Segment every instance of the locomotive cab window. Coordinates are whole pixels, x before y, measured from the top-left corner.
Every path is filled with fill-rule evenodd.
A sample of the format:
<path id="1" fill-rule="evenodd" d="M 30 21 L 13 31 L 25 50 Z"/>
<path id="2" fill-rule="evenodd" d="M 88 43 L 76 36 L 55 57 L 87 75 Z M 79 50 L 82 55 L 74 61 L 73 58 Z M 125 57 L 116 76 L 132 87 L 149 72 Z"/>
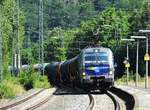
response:
<path id="1" fill-rule="evenodd" d="M 98 52 L 94 53 L 86 53 L 85 56 L 85 61 L 106 61 L 104 62 L 108 61 L 108 57 L 107 53 L 103 52 Z"/>

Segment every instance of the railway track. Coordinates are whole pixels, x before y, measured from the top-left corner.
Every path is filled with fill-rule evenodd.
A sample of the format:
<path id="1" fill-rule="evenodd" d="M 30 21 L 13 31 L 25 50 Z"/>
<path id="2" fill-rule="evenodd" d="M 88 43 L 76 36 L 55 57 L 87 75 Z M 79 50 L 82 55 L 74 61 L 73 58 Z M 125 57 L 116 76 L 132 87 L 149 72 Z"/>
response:
<path id="1" fill-rule="evenodd" d="M 79 94 L 79 95 L 83 94 L 84 95 L 88 95 L 87 100 L 89 97 L 88 105 L 86 106 L 86 110 L 104 110 L 102 109 L 108 110 L 112 109 L 113 110 L 133 110 L 134 106 L 134 101 L 132 96 L 124 91 L 123 91 L 120 89 L 114 87 L 107 91 L 103 93 L 103 94 L 99 92 L 100 93 L 95 94 L 94 92 L 87 92 L 80 89 L 75 89 L 75 91 L 73 89 L 73 95 L 75 96 Z M 43 89 L 29 96 L 14 103 L 10 104 L 0 107 L 0 110 L 32 110 L 36 109 L 40 107 L 49 101 L 52 97 L 52 95 L 51 95 L 55 90 L 51 93 L 50 93 L 48 89 Z M 68 96 L 64 91 L 59 89 L 57 89 L 63 92 L 58 94 L 60 94 L 61 95 L 58 95 L 60 98 L 62 93 L 63 94 L 66 95 L 65 97 L 67 98 L 67 95 L 68 97 L 69 99 L 69 95 L 72 91 L 71 89 L 69 93 Z M 48 94 L 49 95 L 44 95 L 44 94 Z M 98 104 L 102 104 L 100 105 L 98 106 Z M 97 107 L 101 106 L 100 108 Z M 78 92 L 75 92 L 76 90 Z M 124 103 L 121 102 L 125 101 L 124 102 Z M 109 107 L 109 108 L 107 107 L 108 105 Z M 104 100 L 106 101 L 103 101 Z M 123 101 L 120 101 L 121 100 Z"/>
<path id="2" fill-rule="evenodd" d="M 114 110 L 134 110 L 134 106 L 135 102 L 134 97 L 130 94 L 118 88 L 114 87 L 112 88 L 108 91 L 104 92 L 105 93 L 102 95 L 107 95 L 112 101 L 114 106 Z M 95 106 L 97 106 L 95 102 L 97 101 L 95 101 L 96 99 L 97 98 L 92 96 L 95 94 L 89 93 L 90 104 L 89 105 L 86 110 L 95 110 L 94 107 Z M 103 96 L 101 95 L 103 94 L 99 95 L 99 96 Z M 104 106 L 103 104 L 102 106 Z M 111 109 L 113 110 L 113 108 Z"/>
<path id="3" fill-rule="evenodd" d="M 51 93 L 50 95 L 47 95 L 43 96 L 43 99 L 42 96 L 42 94 L 49 93 L 50 93 L 49 89 L 42 89 L 24 98 L 12 103 L 5 105 L 1 107 L 0 106 L 0 110 L 33 110 L 37 108 L 48 101 L 52 97 Z M 35 101 L 37 102 L 34 102 Z"/>
<path id="4" fill-rule="evenodd" d="M 121 107 L 119 106 L 121 106 L 118 100 L 109 92 L 105 92 L 104 94 L 106 94 L 109 98 L 110 96 L 110 98 L 113 102 L 114 106 L 114 110 L 121 110 Z M 95 99 L 91 93 L 88 94 L 90 101 L 89 105 L 86 110 L 93 110 L 94 108 L 95 105 L 96 107 L 95 103 Z"/>
<path id="5" fill-rule="evenodd" d="M 102 92 L 97 93 L 97 97 L 94 97 L 94 94 L 96 93 L 89 92 L 85 90 L 85 91 L 79 88 L 74 89 L 80 94 L 88 94 L 89 100 L 90 100 L 88 105 L 87 106 L 86 110 L 95 110 L 94 107 L 97 106 L 95 102 L 96 102 L 96 98 L 99 97 L 100 99 L 102 95 L 104 97 L 108 96 L 106 97 L 110 97 L 109 98 L 113 104 L 113 107 L 110 109 L 115 110 L 134 110 L 134 106 L 135 102 L 134 98 L 131 94 L 127 93 L 127 92 L 115 87 L 112 87 L 111 89 L 107 91 L 102 94 L 100 93 Z M 68 87 L 65 88 L 68 89 Z M 104 96 L 105 94 L 106 96 Z M 99 110 L 101 110 L 100 108 Z"/>
<path id="6" fill-rule="evenodd" d="M 86 110 L 92 110 L 94 106 L 94 96 L 93 98 L 92 94 L 88 93 L 90 94 L 88 94 L 90 101 L 89 105 Z"/>
<path id="7" fill-rule="evenodd" d="M 45 98 L 45 99 L 34 105 L 26 109 L 27 110 L 34 110 L 44 104 L 49 101 L 52 96 L 50 94 L 49 96 Z"/>
<path id="8" fill-rule="evenodd" d="M 121 104 L 119 100 L 116 98 L 115 98 L 113 94 L 110 93 L 112 92 L 108 92 L 104 93 L 107 94 L 112 100 L 114 104 L 114 110 L 123 110 L 121 108 Z"/>

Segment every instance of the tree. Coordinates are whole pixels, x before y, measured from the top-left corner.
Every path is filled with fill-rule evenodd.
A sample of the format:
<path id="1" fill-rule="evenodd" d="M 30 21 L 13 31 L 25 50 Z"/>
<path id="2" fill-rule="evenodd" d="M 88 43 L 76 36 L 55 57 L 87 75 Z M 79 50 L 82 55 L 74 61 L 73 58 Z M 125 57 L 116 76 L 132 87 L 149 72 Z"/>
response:
<path id="1" fill-rule="evenodd" d="M 53 30 L 49 31 L 48 36 L 45 40 L 44 43 L 45 41 L 44 45 L 45 61 L 49 62 L 54 61 L 58 61 L 65 60 L 67 55 L 66 55 L 68 51 L 68 46 L 71 41 L 72 41 L 75 36 L 75 33 L 79 32 L 78 31 L 78 29 L 72 29 L 64 30 L 60 28 L 54 28 Z M 75 51 L 71 51 L 69 52 L 73 52 Z"/>
<path id="2" fill-rule="evenodd" d="M 19 10 L 20 16 L 20 20 L 19 18 L 20 23 L 19 27 L 18 27 L 16 23 L 17 23 L 16 19 L 14 19 L 13 18 L 14 15 L 14 18 L 17 18 L 17 13 L 16 4 L 14 0 L 3 0 L 0 5 L 1 15 L 0 17 L 1 27 L 0 26 L 2 33 L 2 38 L 3 42 L 2 46 L 3 50 L 3 54 L 4 70 L 5 75 L 8 71 L 8 65 L 10 65 L 12 60 L 12 52 L 13 42 L 12 42 L 13 40 L 15 45 L 17 42 L 17 34 L 16 30 L 18 30 L 19 28 L 20 34 L 21 42 L 19 43 L 23 44 L 24 34 L 24 26 L 23 28 L 24 18 L 23 13 L 20 11 Z"/>
<path id="3" fill-rule="evenodd" d="M 124 11 L 114 9 L 116 8 L 110 7 L 103 11 L 96 17 L 90 20 L 82 22 L 78 34 L 77 32 L 76 36 L 73 41 L 69 46 L 70 48 L 75 47 L 74 44 L 74 42 L 80 41 L 84 41 L 92 43 L 90 45 L 95 44 L 105 45 L 105 46 L 109 44 L 112 40 L 116 39 L 120 39 L 126 37 L 128 35 L 129 29 L 128 14 Z M 81 47 L 79 48 L 84 48 L 89 45 L 87 43 L 86 45 L 79 46 Z M 74 55 L 69 55 L 72 56 L 76 56 Z"/>

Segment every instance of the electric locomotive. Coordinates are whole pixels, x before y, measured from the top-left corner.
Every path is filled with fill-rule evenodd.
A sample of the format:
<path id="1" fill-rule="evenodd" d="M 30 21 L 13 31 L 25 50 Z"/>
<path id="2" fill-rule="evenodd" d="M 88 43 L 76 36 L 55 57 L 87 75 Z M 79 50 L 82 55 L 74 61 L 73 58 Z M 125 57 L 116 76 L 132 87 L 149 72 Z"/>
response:
<path id="1" fill-rule="evenodd" d="M 112 51 L 108 48 L 105 48 L 102 47 L 98 48 L 88 48 L 83 50 L 81 54 L 83 60 L 82 67 L 82 76 L 81 80 L 82 84 L 83 84 L 88 87 L 96 89 L 106 89 L 111 87 L 112 85 L 113 87 L 114 79 L 114 66 L 113 55 Z"/>
<path id="2" fill-rule="evenodd" d="M 113 86 L 114 80 L 114 68 L 113 55 L 112 51 L 108 48 L 100 47 L 96 47 L 92 48 L 89 48 L 83 49 L 79 55 L 69 60 L 57 63 L 52 64 L 48 64 L 44 69 L 45 69 L 45 74 L 47 75 L 51 82 L 52 82 L 57 85 L 62 84 L 75 86 L 82 87 L 87 87 L 90 89 L 107 89 Z"/>

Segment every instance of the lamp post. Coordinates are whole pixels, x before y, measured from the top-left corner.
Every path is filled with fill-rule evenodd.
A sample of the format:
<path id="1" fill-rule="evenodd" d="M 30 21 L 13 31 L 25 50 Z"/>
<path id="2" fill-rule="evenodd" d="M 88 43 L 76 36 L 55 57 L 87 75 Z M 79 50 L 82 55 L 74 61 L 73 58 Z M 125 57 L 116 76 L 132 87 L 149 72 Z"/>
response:
<path id="1" fill-rule="evenodd" d="M 138 83 L 137 85 L 138 81 L 138 77 L 139 63 L 139 39 L 145 39 L 147 37 L 143 36 L 131 36 L 132 39 L 136 39 L 137 41 L 137 49 L 136 62 L 136 81 L 135 85 L 137 88 Z"/>
<path id="2" fill-rule="evenodd" d="M 127 52 L 127 53 L 126 57 L 129 62 L 129 46 L 128 42 L 131 42 L 136 40 L 134 39 L 121 39 L 122 41 L 126 41 L 127 43 L 127 48 L 126 46 Z M 129 67 L 126 67 L 127 76 L 126 74 L 127 86 L 128 84 L 129 72 Z M 127 62 L 128 64 L 130 63 L 128 62 Z"/>
<path id="3" fill-rule="evenodd" d="M 145 81 L 145 88 L 148 88 L 148 61 L 150 60 L 149 56 L 150 58 L 148 50 L 148 44 L 149 46 L 148 41 L 148 37 L 146 37 L 146 53 L 144 57 L 148 57 L 147 59 L 145 58 L 146 64 L 146 68 Z M 144 33 L 150 33 L 150 30 L 139 30 L 139 32 Z"/>

